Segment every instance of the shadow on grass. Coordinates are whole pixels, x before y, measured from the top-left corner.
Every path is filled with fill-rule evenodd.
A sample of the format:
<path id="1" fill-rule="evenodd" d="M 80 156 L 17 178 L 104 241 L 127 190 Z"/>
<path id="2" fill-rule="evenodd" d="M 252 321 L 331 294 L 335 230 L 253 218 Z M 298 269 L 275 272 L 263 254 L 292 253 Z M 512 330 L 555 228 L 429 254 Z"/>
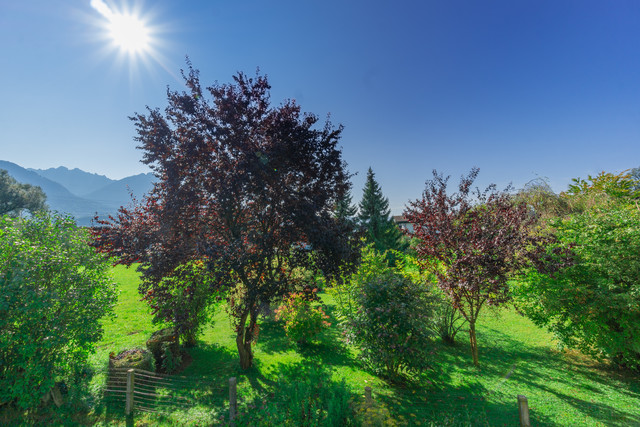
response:
<path id="1" fill-rule="evenodd" d="M 504 405 L 508 412 L 517 414 L 516 395 L 533 393 L 539 396 L 555 396 L 557 403 L 544 402 L 547 417 L 534 408 L 539 405 L 530 396 L 531 418 L 536 425 L 555 424 L 559 423 L 548 418 L 550 412 L 561 411 L 564 403 L 583 415 L 605 425 L 631 425 L 640 424 L 640 416 L 632 410 L 624 411 L 607 403 L 607 389 L 624 390 L 624 394 L 633 399 L 640 399 L 638 378 L 611 371 L 611 368 L 602 366 L 579 354 L 570 354 L 559 352 L 547 347 L 532 347 L 495 329 L 486 329 L 483 336 L 479 336 L 480 368 L 475 368 L 471 363 L 468 346 L 461 343 L 453 347 L 437 347 L 437 367 L 429 378 L 440 391 L 432 391 L 437 396 L 452 389 L 448 385 L 452 377 L 463 377 L 466 382 L 484 384 L 489 388 L 479 395 L 472 389 L 467 390 L 471 396 L 484 396 L 487 400 L 485 411 L 492 425 L 510 421 L 502 415 Z M 578 396 L 589 396 L 588 401 Z"/>
<path id="2" fill-rule="evenodd" d="M 303 346 L 299 346 L 289 340 L 285 333 L 282 322 L 272 321 L 263 321 L 260 326 L 260 333 L 259 342 L 260 350 L 268 354 L 274 354 L 295 351 L 304 359 L 311 359 L 329 366 L 350 365 L 356 363 L 350 351 L 343 341 L 341 332 L 336 318 L 331 314 L 331 308 L 325 310 L 329 316 L 329 321 L 331 326 L 310 343 Z"/>
<path id="3" fill-rule="evenodd" d="M 314 361 L 322 364 L 326 366 L 342 366 L 353 365 L 358 363 L 352 355 L 349 349 L 342 340 L 342 336 L 337 327 L 332 325 L 329 330 L 324 333 L 320 339 L 319 342 L 304 346 L 298 349 L 299 354 L 307 361 Z"/>
<path id="4" fill-rule="evenodd" d="M 403 424 L 411 425 L 466 426 L 510 426 L 519 425 L 519 418 L 517 402 L 515 397 L 509 401 L 497 401 L 487 397 L 489 393 L 485 388 L 478 384 L 453 387 L 448 387 L 442 390 L 416 387 L 395 387 L 390 395 L 376 395 L 375 389 L 373 395 L 374 399 L 378 399 L 394 413 Z M 543 417 L 535 417 L 536 425 L 549 425 L 553 424 L 550 420 Z"/>
<path id="5" fill-rule="evenodd" d="M 238 414 L 237 425 L 346 425 L 350 415 L 349 400 L 351 393 L 344 381 L 335 381 L 331 369 L 312 360 L 304 360 L 296 363 L 279 363 L 270 369 L 269 376 L 273 380 L 266 380 L 260 373 L 259 365 L 246 376 L 253 387 L 253 381 L 259 380 L 266 386 L 256 389 L 239 391 Z"/>
<path id="6" fill-rule="evenodd" d="M 284 328 L 282 323 L 271 320 L 263 320 L 260 324 L 259 343 L 260 349 L 267 354 L 273 354 L 286 352 L 296 348 L 295 345 L 290 342 L 285 333 Z"/>

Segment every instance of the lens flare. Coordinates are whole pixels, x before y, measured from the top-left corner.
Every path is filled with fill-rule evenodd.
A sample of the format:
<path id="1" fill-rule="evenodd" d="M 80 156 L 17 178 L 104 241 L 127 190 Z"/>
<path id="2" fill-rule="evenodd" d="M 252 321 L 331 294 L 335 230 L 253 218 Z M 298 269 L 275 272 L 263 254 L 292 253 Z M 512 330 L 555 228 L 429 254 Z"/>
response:
<path id="1" fill-rule="evenodd" d="M 148 49 L 150 39 L 149 32 L 144 23 L 136 16 L 119 14 L 114 16 L 110 21 L 110 33 L 113 40 L 120 48 L 130 53 L 142 52 Z"/>
<path id="2" fill-rule="evenodd" d="M 91 6 L 103 16 L 108 22 L 108 27 L 109 35 L 115 45 L 123 51 L 130 54 L 143 53 L 150 49 L 151 36 L 148 28 L 144 21 L 137 16 L 131 13 L 119 12 L 112 9 L 102 0 L 91 0 Z"/>

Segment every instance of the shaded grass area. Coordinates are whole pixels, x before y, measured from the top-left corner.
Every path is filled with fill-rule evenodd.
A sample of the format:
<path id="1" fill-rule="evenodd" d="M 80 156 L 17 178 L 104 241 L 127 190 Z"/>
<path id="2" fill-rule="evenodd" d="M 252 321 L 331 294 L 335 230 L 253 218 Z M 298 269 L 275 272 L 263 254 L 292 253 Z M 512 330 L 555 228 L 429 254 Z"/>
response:
<path id="1" fill-rule="evenodd" d="M 179 374 L 190 379 L 202 378 L 209 386 L 195 386 L 185 382 L 194 404 L 170 407 L 160 414 L 137 414 L 134 422 L 152 425 L 198 425 L 225 424 L 228 418 L 228 383 L 230 377 L 237 377 L 240 414 L 262 410 L 256 403 L 273 398 L 281 383 L 288 381 L 288 366 L 321 366 L 334 381 L 344 381 L 354 395 L 354 406 L 363 400 L 364 386 L 372 387 L 374 400 L 389 409 L 393 419 L 401 425 L 467 425 L 512 426 L 518 424 L 517 395 L 525 395 L 529 401 L 532 425 L 592 425 L 596 426 L 640 425 L 640 377 L 601 365 L 578 352 L 562 352 L 557 349 L 551 335 L 510 309 L 486 311 L 480 320 L 478 330 L 480 368 L 473 367 L 466 334 L 460 333 L 454 346 L 443 345 L 439 340 L 424 344 L 432 346 L 432 368 L 402 384 L 390 383 L 377 376 L 358 360 L 356 350 L 343 342 L 334 314 L 334 303 L 330 296 L 322 295 L 332 326 L 322 341 L 301 350 L 288 341 L 280 324 L 271 320 L 261 320 L 259 340 L 255 347 L 254 367 L 246 371 L 240 370 L 232 325 L 222 305 L 218 308 L 211 324 L 206 327 L 196 347 L 187 350 L 191 361 Z M 142 347 L 152 332 L 162 327 L 151 323 L 151 313 L 137 293 L 138 273 L 134 270 L 116 266 L 113 271 L 121 291 L 115 318 L 104 320 L 105 334 L 89 364 L 96 373 L 87 392 L 86 403 L 92 410 L 84 415 L 70 414 L 70 409 L 58 410 L 48 419 L 53 424 L 126 425 L 123 402 L 106 400 L 103 393 L 109 353 L 137 346 Z"/>

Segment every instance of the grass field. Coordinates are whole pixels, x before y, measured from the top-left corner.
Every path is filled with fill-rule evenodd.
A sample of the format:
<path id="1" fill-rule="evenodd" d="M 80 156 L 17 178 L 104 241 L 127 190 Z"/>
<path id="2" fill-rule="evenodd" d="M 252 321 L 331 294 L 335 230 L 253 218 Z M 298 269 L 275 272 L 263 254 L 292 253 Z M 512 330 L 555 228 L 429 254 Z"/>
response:
<path id="1" fill-rule="evenodd" d="M 472 364 L 465 335 L 461 333 L 454 347 L 437 342 L 424 344 L 433 346 L 432 368 L 408 384 L 389 384 L 363 367 L 357 359 L 355 351 L 340 340 L 340 334 L 333 318 L 330 334 L 324 342 L 301 351 L 287 341 L 282 328 L 277 322 L 263 320 L 255 352 L 254 367 L 246 372 L 239 369 L 234 333 L 223 306 L 217 310 L 213 323 L 206 327 L 198 346 L 189 350 L 191 362 L 179 375 L 204 378 L 211 383 L 213 392 L 202 398 L 206 403 L 191 409 L 177 408 L 161 415 L 145 414 L 136 416 L 136 423 L 156 424 L 205 425 L 219 421 L 226 413 L 227 386 L 229 377 L 237 377 L 241 411 L 257 410 L 249 406 L 256 396 L 268 398 L 281 381 L 287 381 L 287 366 L 322 366 L 335 381 L 343 379 L 354 394 L 361 397 L 365 386 L 372 387 L 374 400 L 384 405 L 400 425 L 468 425 L 513 426 L 518 424 L 517 395 L 522 394 L 528 398 L 532 425 L 640 425 L 640 378 L 602 365 L 578 353 L 558 351 L 551 335 L 511 309 L 486 311 L 479 324 L 478 335 L 480 367 L 476 369 Z M 121 288 L 115 318 L 104 321 L 105 335 L 90 363 L 98 372 L 105 371 L 109 353 L 136 346 L 143 346 L 152 332 L 161 326 L 151 324 L 151 315 L 137 293 L 138 275 L 136 270 L 117 267 L 113 273 Z M 108 425 L 126 424 L 122 411 L 111 410 L 101 402 L 100 391 L 105 375 L 94 376 L 89 404 L 95 408 L 83 421 Z M 330 315 L 332 311 L 332 299 L 323 294 Z"/>

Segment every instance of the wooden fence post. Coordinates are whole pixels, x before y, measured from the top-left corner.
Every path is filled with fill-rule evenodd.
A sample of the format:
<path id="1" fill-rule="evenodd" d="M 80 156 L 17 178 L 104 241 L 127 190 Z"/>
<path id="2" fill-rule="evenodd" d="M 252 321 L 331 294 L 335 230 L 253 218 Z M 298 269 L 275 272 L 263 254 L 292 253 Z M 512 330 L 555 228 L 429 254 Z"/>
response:
<path id="1" fill-rule="evenodd" d="M 519 395 L 517 396 L 520 421 L 520 427 L 531 427 L 529 416 L 528 399 L 523 395 Z"/>
<path id="2" fill-rule="evenodd" d="M 364 390 L 365 390 L 365 399 L 367 406 L 371 407 L 373 405 L 372 394 L 372 389 L 370 386 L 366 386 Z"/>
<path id="3" fill-rule="evenodd" d="M 234 421 L 236 416 L 237 408 L 237 382 L 236 377 L 231 377 L 229 380 L 229 415 L 230 425 L 235 425 Z"/>
<path id="4" fill-rule="evenodd" d="M 130 416 L 134 408 L 133 394 L 134 390 L 134 384 L 135 378 L 134 369 L 129 369 L 127 372 L 127 376 L 126 399 L 126 416 Z"/>

